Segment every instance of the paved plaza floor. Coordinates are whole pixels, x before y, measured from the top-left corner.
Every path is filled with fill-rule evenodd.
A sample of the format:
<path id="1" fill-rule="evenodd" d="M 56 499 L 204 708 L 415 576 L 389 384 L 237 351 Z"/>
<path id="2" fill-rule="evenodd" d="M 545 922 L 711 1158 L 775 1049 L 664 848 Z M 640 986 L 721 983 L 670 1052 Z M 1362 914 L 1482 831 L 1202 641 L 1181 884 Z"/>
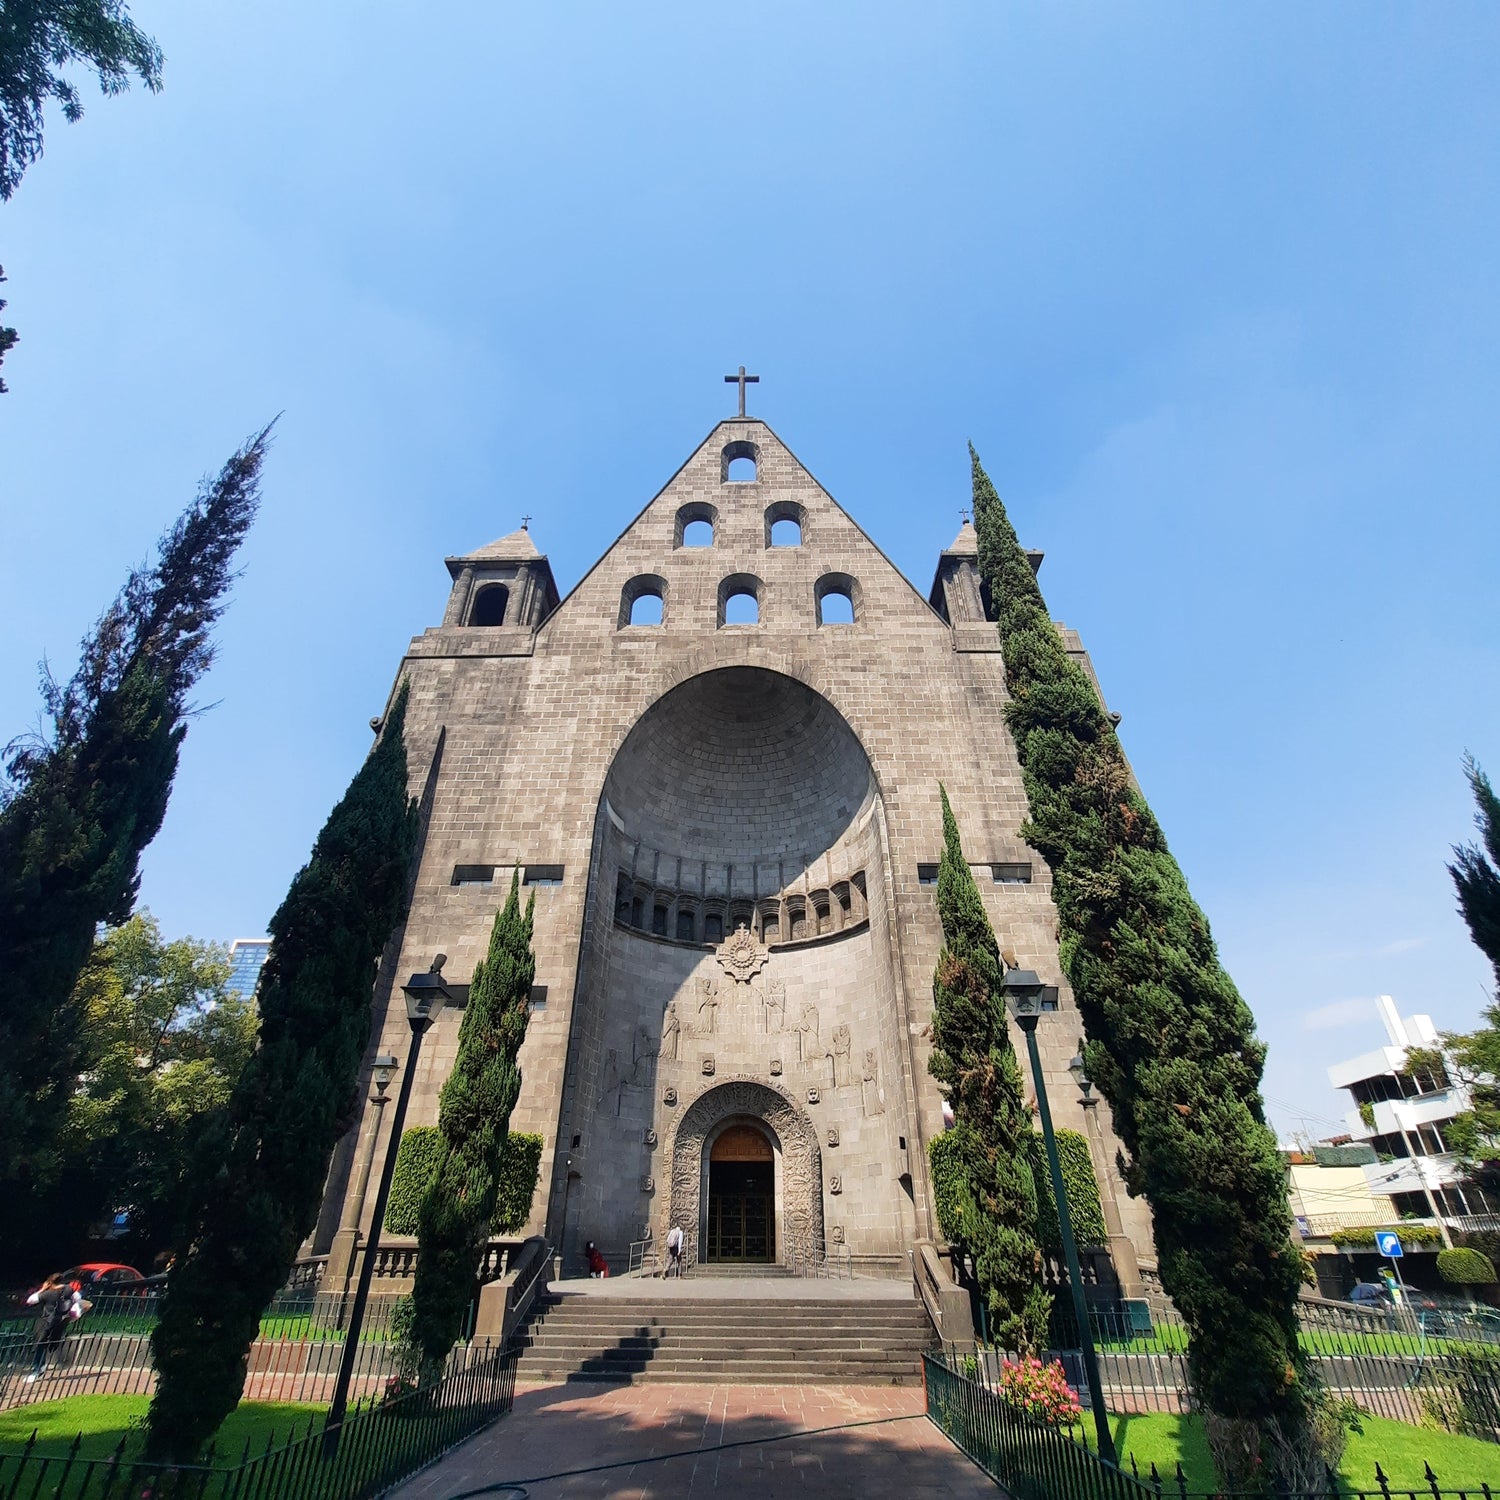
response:
<path id="1" fill-rule="evenodd" d="M 630 1386 L 536 1385 L 518 1388 L 514 1411 L 394 1492 L 396 1500 L 533 1500 L 705 1500 L 712 1496 L 742 1500 L 906 1500 L 919 1495 L 951 1500 L 997 1500 L 998 1488 L 927 1420 L 921 1387 L 676 1385 L 649 1383 Z"/>

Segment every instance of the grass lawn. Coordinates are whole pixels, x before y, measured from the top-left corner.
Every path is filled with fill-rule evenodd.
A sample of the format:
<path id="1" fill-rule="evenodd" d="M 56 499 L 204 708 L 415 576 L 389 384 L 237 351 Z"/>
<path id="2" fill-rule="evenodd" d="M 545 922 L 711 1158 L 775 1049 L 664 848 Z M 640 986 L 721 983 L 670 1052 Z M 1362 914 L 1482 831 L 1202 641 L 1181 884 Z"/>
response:
<path id="1" fill-rule="evenodd" d="M 1354 1489 L 1378 1490 L 1374 1472 L 1377 1461 L 1393 1487 L 1425 1488 L 1423 1462 L 1430 1462 L 1444 1490 L 1494 1484 L 1500 1473 L 1500 1445 L 1375 1417 L 1362 1418 L 1363 1434 L 1352 1434 L 1339 1474 Z M 1211 1491 L 1217 1483 L 1201 1423 L 1195 1416 L 1150 1415 L 1115 1418 L 1114 1433 L 1122 1464 L 1128 1469 L 1131 1454 L 1143 1478 L 1149 1476 L 1149 1464 L 1155 1462 L 1164 1479 L 1175 1473 L 1175 1464 L 1181 1459 L 1190 1489 Z"/>
<path id="2" fill-rule="evenodd" d="M 142 1429 L 150 1398 L 144 1395 L 82 1395 L 0 1411 L 0 1449 L 15 1451 L 23 1448 L 34 1430 L 38 1433 L 36 1452 L 65 1454 L 80 1431 L 83 1435 L 80 1456 L 102 1457 L 112 1453 L 123 1437 L 127 1438 L 127 1454 L 138 1453 L 142 1440 Z M 266 1448 L 268 1436 L 278 1445 L 304 1434 L 310 1421 L 318 1424 L 327 1408 L 301 1403 L 244 1403 L 228 1416 L 215 1441 L 218 1458 L 237 1463 L 248 1439 L 252 1452 Z"/>

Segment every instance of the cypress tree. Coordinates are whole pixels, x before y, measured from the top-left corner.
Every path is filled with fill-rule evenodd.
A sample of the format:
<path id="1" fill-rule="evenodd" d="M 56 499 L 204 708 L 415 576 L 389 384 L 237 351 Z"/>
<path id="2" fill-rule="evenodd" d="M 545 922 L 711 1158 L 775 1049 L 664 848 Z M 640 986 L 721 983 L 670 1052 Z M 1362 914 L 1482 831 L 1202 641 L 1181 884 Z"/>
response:
<path id="1" fill-rule="evenodd" d="M 1448 866 L 1458 895 L 1460 911 L 1475 943 L 1491 963 L 1497 986 L 1495 1000 L 1500 1004 L 1500 802 L 1488 778 L 1472 758 L 1465 756 L 1465 770 L 1476 804 L 1475 822 L 1481 834 L 1481 845 L 1455 846 L 1453 863 Z"/>
<path id="2" fill-rule="evenodd" d="M 461 1028 L 455 1065 L 441 1092 L 439 1118 L 441 1148 L 436 1170 L 420 1206 L 412 1340 L 420 1349 L 423 1370 L 430 1376 L 439 1373 L 460 1332 L 495 1212 L 510 1119 L 522 1082 L 516 1059 L 526 1031 L 535 962 L 531 947 L 535 899 L 533 892 L 523 916 L 519 906 L 519 871 L 515 872 L 507 901 L 494 920 L 486 959 L 476 967 Z"/>
<path id="3" fill-rule="evenodd" d="M 162 1315 L 151 1342 L 159 1381 L 149 1414 L 147 1453 L 154 1458 L 191 1459 L 235 1406 L 243 1389 L 247 1356 L 263 1311 L 289 1274 L 300 1243 L 313 1230 L 332 1151 L 357 1115 L 359 1069 L 369 1036 L 377 959 L 405 910 L 417 825 L 416 802 L 409 798 L 404 725 L 408 688 L 403 682 L 379 740 L 320 832 L 311 854 L 270 923 L 272 946 L 256 990 L 261 1019 L 258 1045 L 233 1092 L 227 1111 L 204 1144 L 195 1180 L 193 1222 L 170 1277 Z"/>
<path id="4" fill-rule="evenodd" d="M 137 893 L 139 858 L 162 824 L 186 728 L 189 692 L 214 659 L 210 629 L 223 610 L 235 554 L 255 514 L 269 427 L 233 456 L 160 542 L 156 564 L 136 570 L 84 642 L 76 675 L 63 685 L 44 674 L 43 690 L 51 731 L 7 747 L 7 783 L 0 792 L 0 1057 L 0 1185 L 44 1184 L 56 1165 L 56 1141 L 76 1070 L 80 1011 L 71 998 L 100 924 L 118 925 L 129 917 Z"/>
<path id="5" fill-rule="evenodd" d="M 1251 1014 L 1219 961 L 1208 925 L 1133 779 L 1113 728 L 1084 672 L 1067 655 L 1006 512 L 970 446 L 981 580 L 1000 633 L 1009 697 L 1005 715 L 1019 754 L 1031 814 L 1023 834 L 1052 867 L 1063 964 L 1087 1030 L 1087 1066 L 1110 1104 L 1116 1131 L 1128 1154 L 1127 1185 L 1151 1205 L 1161 1279 L 1191 1329 L 1190 1368 L 1199 1401 L 1218 1417 L 1216 1451 L 1228 1481 L 1289 1475 L 1313 1458 L 1309 1436 L 1322 1396 L 1296 1341 L 1300 1258 L 1293 1252 L 1283 1170 L 1259 1093 L 1264 1057 Z"/>
<path id="6" fill-rule="evenodd" d="M 944 788 L 939 787 L 945 835 L 936 896 L 945 939 L 934 976 L 933 1049 L 928 1066 L 952 1105 L 955 1123 L 943 1136 L 934 1166 L 943 1232 L 969 1252 L 988 1312 L 990 1337 L 1006 1349 L 1030 1351 L 1044 1341 L 1052 1297 L 1041 1285 L 1042 1256 L 1037 1241 L 1037 1197 L 1029 1147 L 1033 1134 L 1020 1069 L 1009 1035 L 1002 988 L 1003 968 L 996 940 L 962 849 L 958 829 Z"/>

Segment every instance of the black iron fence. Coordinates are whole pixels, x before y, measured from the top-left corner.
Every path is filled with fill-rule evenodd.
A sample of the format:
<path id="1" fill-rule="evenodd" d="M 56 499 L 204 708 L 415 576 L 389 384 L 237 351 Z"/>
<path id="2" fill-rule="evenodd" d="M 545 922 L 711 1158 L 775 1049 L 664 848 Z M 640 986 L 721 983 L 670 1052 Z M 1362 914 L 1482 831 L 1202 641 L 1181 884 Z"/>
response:
<path id="1" fill-rule="evenodd" d="M 14 1313 L 0 1324 L 0 1409 L 81 1394 L 151 1394 L 156 1382 L 149 1341 L 160 1309 L 156 1294 L 100 1296 L 83 1319 L 69 1325 L 61 1341 L 46 1346 L 37 1341 L 34 1317 Z M 330 1400 L 344 1343 L 349 1298 L 326 1295 L 311 1287 L 278 1295 L 266 1310 L 250 1350 L 244 1400 L 318 1403 Z M 397 1368 L 390 1325 L 399 1297 L 390 1295 L 370 1298 L 362 1326 L 352 1386 L 355 1396 L 379 1391 Z M 474 1310 L 471 1306 L 462 1338 L 470 1338 Z"/>
<path id="2" fill-rule="evenodd" d="M 1383 1314 L 1332 1305 L 1299 1307 L 1299 1339 L 1329 1390 L 1374 1415 L 1416 1425 L 1428 1424 L 1500 1444 L 1500 1344 L 1457 1319 L 1440 1323 L 1412 1313 Z M 1127 1310 L 1094 1310 L 1090 1315 L 1106 1402 L 1112 1411 L 1178 1413 L 1189 1409 L 1188 1329 L 1174 1312 L 1138 1304 Z M 1055 1305 L 1049 1337 L 1074 1386 L 1083 1387 L 1076 1324 L 1070 1307 Z M 977 1370 L 986 1368 L 981 1350 Z"/>
<path id="3" fill-rule="evenodd" d="M 325 1459 L 321 1419 L 310 1422 L 303 1435 L 259 1453 L 220 1454 L 211 1449 L 199 1465 L 170 1466 L 147 1463 L 132 1456 L 133 1438 L 126 1437 L 107 1455 L 88 1454 L 81 1438 L 62 1451 L 46 1451 L 34 1439 L 21 1452 L 0 1453 L 0 1496 L 55 1500 L 136 1500 L 144 1494 L 155 1500 L 365 1500 L 400 1482 L 467 1436 L 509 1412 L 513 1404 L 516 1352 L 497 1344 L 477 1343 L 455 1349 L 442 1380 L 425 1389 L 366 1397 L 347 1414 L 335 1457 Z"/>
<path id="4" fill-rule="evenodd" d="M 1252 1500 L 1248 1492 L 1191 1490 L 1179 1464 L 1172 1476 L 1162 1476 L 1153 1465 L 1147 1477 L 1105 1461 L 1087 1445 L 1087 1424 L 1070 1431 L 1031 1420 L 1001 1398 L 985 1374 L 981 1360 L 952 1351 L 923 1357 L 927 1416 L 961 1449 L 1016 1500 L 1233 1500 Z M 1323 1488 L 1282 1496 L 1280 1500 L 1497 1500 L 1488 1483 L 1467 1489 L 1445 1489 L 1429 1465 L 1421 1489 L 1393 1487 L 1377 1465 L 1375 1489 L 1355 1490 L 1329 1471 Z"/>

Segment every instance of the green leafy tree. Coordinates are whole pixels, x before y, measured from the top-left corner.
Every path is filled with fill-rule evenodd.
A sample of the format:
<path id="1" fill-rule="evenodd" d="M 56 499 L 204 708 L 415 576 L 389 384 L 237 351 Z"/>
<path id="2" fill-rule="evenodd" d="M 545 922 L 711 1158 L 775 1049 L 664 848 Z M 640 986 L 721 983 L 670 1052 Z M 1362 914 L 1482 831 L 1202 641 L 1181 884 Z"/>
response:
<path id="1" fill-rule="evenodd" d="M 162 53 L 156 43 L 135 25 L 123 0 L 6 0 L 0 8 L 0 200 L 9 199 L 19 185 L 26 168 L 42 154 L 45 106 L 56 101 L 68 122 L 76 122 L 84 114 L 79 91 L 63 70 L 78 63 L 94 69 L 102 92 L 109 96 L 127 89 L 133 74 L 153 93 L 161 88 Z"/>
<path id="2" fill-rule="evenodd" d="M 437 1173 L 444 1147 L 442 1133 L 438 1126 L 413 1126 L 404 1130 L 397 1154 L 383 1226 L 387 1234 L 414 1235 L 418 1231 L 422 1201 Z M 504 1142 L 495 1208 L 489 1231 L 494 1235 L 510 1235 L 522 1229 L 529 1220 L 538 1182 L 543 1140 L 540 1134 L 510 1131 Z"/>
<path id="3" fill-rule="evenodd" d="M 939 870 L 937 902 L 945 939 L 934 976 L 933 1049 L 928 1066 L 952 1106 L 955 1124 L 941 1136 L 934 1172 L 942 1231 L 971 1255 L 980 1292 L 987 1305 L 990 1337 L 1009 1350 L 1032 1350 L 1045 1338 L 1051 1298 L 1041 1284 L 1042 1255 L 1036 1238 L 1038 1202 L 1029 1149 L 1033 1134 L 1018 1063 L 1009 1036 L 1002 989 L 1003 967 L 995 938 L 961 846 L 959 832 L 945 790 L 940 787 L 945 843 Z"/>
<path id="4" fill-rule="evenodd" d="M 412 1335 L 428 1376 L 438 1373 L 459 1335 L 494 1217 L 511 1114 L 520 1092 L 521 1076 L 516 1059 L 525 1036 L 535 963 L 531 948 L 535 893 L 521 914 L 517 870 L 507 901 L 495 917 L 486 959 L 474 968 L 454 1066 L 441 1092 L 439 1115 L 442 1151 L 420 1208 Z"/>
<path id="5" fill-rule="evenodd" d="M 251 1003 L 227 991 L 229 963 L 223 946 L 186 939 L 167 942 L 152 915 L 141 912 L 101 936 L 75 987 L 73 1002 L 83 1017 L 78 1064 L 60 1142 L 61 1172 L 51 1191 L 16 1197 L 23 1240 L 37 1251 L 38 1270 L 81 1258 L 90 1228 L 121 1213 L 127 1227 L 113 1254 L 143 1266 L 175 1242 L 185 1206 L 184 1186 L 198 1137 L 225 1103 L 254 1046 L 257 1020 Z"/>
<path id="6" fill-rule="evenodd" d="M 1424 1066 L 1442 1070 L 1468 1089 L 1472 1105 L 1444 1126 L 1444 1136 L 1474 1184 L 1500 1198 L 1500 803 L 1487 777 L 1471 757 L 1465 757 L 1465 772 L 1475 800 L 1480 843 L 1454 847 L 1454 860 L 1448 867 L 1458 896 L 1459 908 L 1475 943 L 1491 964 L 1497 987 L 1483 1013 L 1484 1024 L 1468 1033 L 1444 1033 L 1442 1052 L 1414 1050 L 1407 1058 L 1407 1068 Z"/>
<path id="7" fill-rule="evenodd" d="M 154 1458 L 186 1459 L 195 1455 L 241 1398 L 248 1352 L 263 1310 L 289 1274 L 299 1246 L 314 1227 L 332 1150 L 357 1116 L 359 1068 L 370 1034 L 377 959 L 406 910 L 417 823 L 416 802 L 410 798 L 404 728 L 408 688 L 402 684 L 378 741 L 331 815 L 270 924 L 272 945 L 256 991 L 261 1019 L 259 1040 L 217 1129 L 206 1133 L 194 1179 L 194 1213 L 169 1281 L 163 1314 L 152 1339 L 158 1382 L 149 1417 L 147 1451 Z"/>
<path id="8" fill-rule="evenodd" d="M 1083 670 L 1068 657 L 1005 510 L 971 446 L 975 516 L 982 583 L 999 630 L 1010 700 L 1005 712 L 1022 767 L 1030 811 L 1024 834 L 1051 866 L 1063 964 L 1088 1032 L 1087 1067 L 1110 1104 L 1115 1128 L 1128 1154 L 1127 1183 L 1151 1204 L 1161 1278 L 1191 1330 L 1190 1365 L 1197 1396 L 1216 1421 L 1216 1451 L 1229 1482 L 1298 1478 L 1318 1472 L 1312 1418 L 1324 1398 L 1297 1343 L 1298 1260 L 1292 1249 L 1282 1166 L 1259 1093 L 1264 1057 L 1249 1011 L 1219 961 L 1208 925 L 1131 774 L 1110 721 Z"/>
<path id="9" fill-rule="evenodd" d="M 5 783 L 0 788 L 0 1058 L 0 1189 L 35 1191 L 53 1178 L 59 1166 L 58 1137 L 77 1072 L 81 1012 L 71 997 L 101 924 L 121 924 L 130 915 L 138 889 L 138 861 L 164 817 L 190 710 L 188 695 L 214 658 L 211 628 L 224 609 L 234 556 L 257 510 L 260 473 L 270 432 L 266 428 L 231 458 L 162 540 L 155 565 L 136 570 L 83 643 L 79 668 L 65 685 L 44 672 L 43 690 L 50 731 L 8 746 Z M 12 1224 L 0 1224 L 0 1246 L 7 1242 Z"/>

